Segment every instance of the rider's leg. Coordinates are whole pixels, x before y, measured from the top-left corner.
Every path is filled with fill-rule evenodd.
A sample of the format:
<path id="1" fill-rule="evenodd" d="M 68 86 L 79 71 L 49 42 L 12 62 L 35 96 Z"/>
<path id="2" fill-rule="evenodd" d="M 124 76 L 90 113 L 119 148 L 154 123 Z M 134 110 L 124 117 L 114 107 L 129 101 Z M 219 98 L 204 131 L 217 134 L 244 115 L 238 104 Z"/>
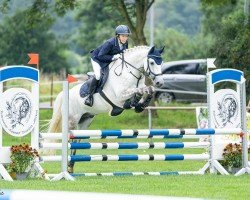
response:
<path id="1" fill-rule="evenodd" d="M 85 104 L 91 107 L 93 106 L 93 95 L 97 85 L 98 81 L 100 78 L 100 65 L 98 63 L 91 59 L 91 61 L 95 75 L 95 77 L 91 77 L 91 82 L 89 86 L 89 89 L 90 93 L 86 100 L 85 99 Z"/>
<path id="2" fill-rule="evenodd" d="M 96 80 L 100 80 L 101 70 L 101 68 L 99 64 L 92 59 L 91 60 L 91 61 L 93 68 Z"/>

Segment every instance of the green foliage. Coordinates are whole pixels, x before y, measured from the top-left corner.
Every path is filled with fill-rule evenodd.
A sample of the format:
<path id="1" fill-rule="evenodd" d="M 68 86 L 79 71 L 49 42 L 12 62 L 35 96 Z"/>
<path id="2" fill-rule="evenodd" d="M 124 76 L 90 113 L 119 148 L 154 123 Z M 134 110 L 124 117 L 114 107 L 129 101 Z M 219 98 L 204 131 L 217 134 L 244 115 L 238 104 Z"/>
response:
<path id="1" fill-rule="evenodd" d="M 65 15 L 68 10 L 72 10 L 78 5 L 77 0 L 66 0 L 60 1 L 62 0 L 58 0 L 56 1 L 55 2 L 55 10 L 58 15 L 61 16 Z"/>
<path id="2" fill-rule="evenodd" d="M 231 2 L 231 1 L 226 0 L 220 1 L 222 0 L 202 0 L 202 7 L 201 7 L 204 14 L 204 17 L 202 21 L 202 31 L 205 35 L 209 34 L 213 34 L 213 36 L 218 37 L 220 32 L 222 19 L 226 17 L 232 13 L 238 10 L 242 10 L 243 12 L 243 6 L 242 4 L 243 0 L 239 0 L 237 4 Z"/>
<path id="3" fill-rule="evenodd" d="M 244 25 L 244 15 L 241 13 L 235 13 L 230 16 L 222 21 L 222 25 L 220 37 L 216 39 L 216 46 L 213 46 L 213 49 L 216 50 L 215 52 L 220 60 L 221 65 L 226 67 L 231 65 L 232 67 L 244 70 L 243 69 L 250 65 L 250 56 L 249 58 L 250 52 L 249 46 L 250 44 L 250 36 L 249 38 L 250 30 L 250 25 Z M 222 59 L 226 59 L 227 60 L 222 60 Z"/>
<path id="4" fill-rule="evenodd" d="M 250 51 L 249 47 L 250 43 L 250 24 L 244 25 L 244 20 L 245 20 L 243 12 L 236 12 L 223 19 L 221 24 L 221 28 L 219 32 L 219 37 L 216 38 L 215 45 L 211 48 L 217 56 L 219 64 L 224 67 L 229 66 L 243 70 L 250 65 Z"/>
<path id="5" fill-rule="evenodd" d="M 76 74 L 84 72 L 82 71 L 86 72 L 88 68 L 88 65 L 84 61 L 83 57 L 82 57 L 78 54 L 74 53 L 76 52 L 65 50 L 62 55 L 63 55 L 63 56 L 66 60 L 67 64 L 71 67 L 70 69 L 71 73 Z"/>
<path id="6" fill-rule="evenodd" d="M 165 49 L 163 57 L 164 57 L 164 62 L 169 61 L 175 60 L 190 59 L 194 59 L 207 58 L 207 52 L 211 43 L 214 40 L 210 37 L 208 37 L 204 38 L 201 34 L 194 36 L 196 37 L 191 38 L 186 34 L 178 32 L 177 30 L 169 28 L 170 29 L 158 28 L 156 31 L 156 35 L 160 35 L 154 39 L 156 44 L 166 45 Z"/>
<path id="7" fill-rule="evenodd" d="M 171 0 L 159 0 L 155 1 L 155 21 L 156 21 L 155 25 L 158 30 L 159 24 L 166 29 L 169 28 L 177 29 L 176 30 L 182 33 L 184 33 L 190 36 L 193 36 L 197 34 L 200 30 L 202 13 L 200 10 L 200 5 L 199 7 L 200 1 L 198 0 L 188 0 L 190 1 L 182 0 L 175 1 Z"/>
<path id="8" fill-rule="evenodd" d="M 51 20 L 54 18 L 53 14 L 55 13 L 60 16 L 64 16 L 67 11 L 72 10 L 77 6 L 77 1 L 75 0 L 64 0 L 62 1 L 58 0 L 54 1 L 40 0 L 30 0 L 27 2 L 31 3 L 26 7 L 26 11 L 28 16 L 30 26 L 31 25 L 35 25 L 38 23 L 42 22 L 44 18 L 45 17 Z M 10 2 L 15 2 L 16 4 L 15 0 L 7 0 Z"/>
<path id="9" fill-rule="evenodd" d="M 56 1 L 32 0 L 21 2 L 27 6 L 22 9 L 27 9 L 28 17 L 28 22 L 32 24 L 39 24 L 43 18 L 47 18 L 52 23 L 52 18 L 56 18 L 57 20 L 52 28 L 53 31 L 59 39 L 70 44 L 69 48 L 84 56 L 84 68 L 80 67 L 76 68 L 74 67 L 73 71 L 87 71 L 91 66 L 89 60 L 89 51 L 95 48 L 102 43 L 108 38 L 114 36 L 114 28 L 119 24 L 127 24 L 127 20 L 123 15 L 119 6 L 123 2 L 110 0 L 100 1 L 93 1 L 89 0 L 81 1 L 70 0 L 64 1 Z M 204 45 L 208 40 L 204 41 L 202 37 L 193 35 L 199 31 L 200 27 L 201 12 L 199 10 L 199 0 L 186 1 L 184 0 L 178 1 L 155 1 L 155 44 L 158 46 L 166 45 L 167 53 L 165 53 L 165 60 L 172 60 L 194 58 L 200 58 L 206 55 Z M 125 5 L 131 20 L 131 23 L 135 25 L 136 29 L 132 31 L 132 36 L 141 36 L 143 32 L 137 30 L 143 18 L 137 19 L 135 3 L 139 3 L 142 9 L 152 1 L 144 2 L 146 1 L 126 1 Z M 11 11 L 14 12 L 12 8 L 20 2 L 15 0 L 11 0 L 9 4 Z M 67 58 L 68 63 L 72 63 L 67 52 L 62 55 Z M 129 39 L 130 47 L 139 43 Z M 55 11 L 60 17 L 64 14 L 64 18 L 59 18 L 55 16 Z M 169 32 L 167 27 L 173 27 L 175 30 Z M 78 22 L 72 21 L 75 15 Z M 145 33 L 149 33 L 147 25 Z M 190 38 L 191 35 L 194 37 Z"/>
<path id="10" fill-rule="evenodd" d="M 205 36 L 210 35 L 214 38 L 214 42 L 209 49 L 208 54 L 209 57 L 216 57 L 216 63 L 217 67 L 222 68 L 233 68 L 238 69 L 243 71 L 246 79 L 246 92 L 250 91 L 250 50 L 249 48 L 250 44 L 250 24 L 249 24 L 250 15 L 246 16 L 243 11 L 244 0 L 234 1 L 224 1 L 224 3 L 220 3 L 217 1 L 206 1 L 202 1 L 203 9 L 205 16 L 203 23 L 203 32 Z M 250 94 L 247 93 L 248 98 L 250 98 Z M 248 23 L 245 23 L 247 18 L 248 19 Z"/>
<path id="11" fill-rule="evenodd" d="M 51 27 L 51 21 L 45 18 L 39 23 L 34 26 L 30 26 L 29 21 L 29 17 L 25 11 L 19 11 L 12 17 L 6 17 L 0 25 L 0 65 L 26 64 L 28 62 L 28 58 L 27 53 L 34 52 L 40 54 L 40 68 L 44 73 L 48 72 L 59 71 L 62 69 L 67 69 L 68 67 L 64 59 L 61 55 L 63 45 L 56 40 L 54 36 L 49 30 Z"/>
<path id="12" fill-rule="evenodd" d="M 9 9 L 9 4 L 10 0 L 3 0 L 0 5 L 0 11 L 4 13 L 8 11 Z"/>
<path id="13" fill-rule="evenodd" d="M 114 30 L 117 25 L 124 22 L 116 9 L 111 9 L 109 1 L 100 1 L 84 0 L 84 6 L 79 7 L 78 13 L 76 18 L 80 23 L 79 30 L 77 36 L 76 43 L 84 49 L 86 53 L 95 48 L 106 40 L 114 35 Z"/>

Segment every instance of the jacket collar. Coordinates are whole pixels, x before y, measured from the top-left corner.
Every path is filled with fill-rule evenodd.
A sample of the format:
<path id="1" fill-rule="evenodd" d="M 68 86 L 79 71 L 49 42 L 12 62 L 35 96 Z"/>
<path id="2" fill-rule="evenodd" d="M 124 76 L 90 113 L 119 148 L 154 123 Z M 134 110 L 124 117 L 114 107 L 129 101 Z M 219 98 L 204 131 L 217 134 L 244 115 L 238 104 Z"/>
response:
<path id="1" fill-rule="evenodd" d="M 115 37 L 115 46 L 119 46 L 119 42 L 117 37 Z"/>

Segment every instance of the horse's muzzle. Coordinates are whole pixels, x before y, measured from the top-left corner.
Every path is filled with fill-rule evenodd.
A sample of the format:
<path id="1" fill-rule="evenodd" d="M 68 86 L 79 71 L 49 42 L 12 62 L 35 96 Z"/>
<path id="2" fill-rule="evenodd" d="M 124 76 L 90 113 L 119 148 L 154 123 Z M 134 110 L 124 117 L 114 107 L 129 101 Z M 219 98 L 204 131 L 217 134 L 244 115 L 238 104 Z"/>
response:
<path id="1" fill-rule="evenodd" d="M 160 88 L 163 84 L 162 79 L 158 76 L 154 76 L 153 82 L 156 87 Z"/>

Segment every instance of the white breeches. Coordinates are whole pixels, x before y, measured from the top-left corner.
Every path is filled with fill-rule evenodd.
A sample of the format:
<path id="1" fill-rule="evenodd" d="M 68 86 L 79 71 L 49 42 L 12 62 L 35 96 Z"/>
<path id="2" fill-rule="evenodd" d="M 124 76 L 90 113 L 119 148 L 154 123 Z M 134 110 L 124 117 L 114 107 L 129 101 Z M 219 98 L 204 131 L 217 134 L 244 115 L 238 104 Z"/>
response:
<path id="1" fill-rule="evenodd" d="M 91 60 L 91 61 L 93 68 L 96 79 L 99 80 L 100 78 L 101 68 L 99 64 L 92 59 Z"/>

